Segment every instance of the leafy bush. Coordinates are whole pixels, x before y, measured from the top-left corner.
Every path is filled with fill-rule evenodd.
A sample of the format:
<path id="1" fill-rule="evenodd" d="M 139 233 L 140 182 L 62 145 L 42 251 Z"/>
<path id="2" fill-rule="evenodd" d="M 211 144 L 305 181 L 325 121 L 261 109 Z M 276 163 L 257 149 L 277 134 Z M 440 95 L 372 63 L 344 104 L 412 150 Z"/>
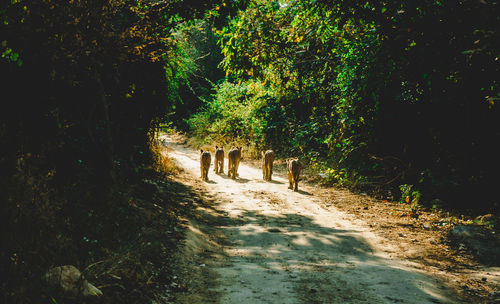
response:
<path id="1" fill-rule="evenodd" d="M 426 195 L 440 197 L 449 202 L 454 201 L 453 207 L 467 207 L 468 202 L 480 195 L 483 210 L 496 210 L 495 176 L 500 164 L 497 155 L 500 150 L 491 147 L 490 142 L 500 140 L 497 105 L 500 95 L 500 82 L 489 76 L 499 74 L 498 53 L 500 31 L 495 26 L 498 20 L 498 6 L 496 2 L 450 2 L 432 1 L 383 3 L 379 1 L 322 1 L 300 0 L 288 5 L 272 1 L 254 0 L 228 22 L 227 26 L 218 32 L 220 45 L 224 58 L 221 64 L 228 75 L 244 80 L 266 82 L 276 92 L 283 119 L 281 147 L 290 147 L 290 153 L 300 153 L 304 156 L 319 152 L 318 157 L 337 173 L 346 170 L 348 177 L 363 176 L 371 181 L 373 188 L 389 187 L 395 189 L 400 184 L 417 184 Z"/>
<path id="2" fill-rule="evenodd" d="M 205 104 L 203 110 L 195 114 L 187 121 L 193 134 L 207 144 L 218 143 L 222 145 L 236 143 L 259 149 L 272 147 L 272 143 L 281 143 L 283 139 L 282 134 L 285 128 L 283 122 L 284 114 L 275 96 L 270 89 L 258 81 L 250 81 L 238 84 L 225 81 L 215 87 L 215 92 Z"/>

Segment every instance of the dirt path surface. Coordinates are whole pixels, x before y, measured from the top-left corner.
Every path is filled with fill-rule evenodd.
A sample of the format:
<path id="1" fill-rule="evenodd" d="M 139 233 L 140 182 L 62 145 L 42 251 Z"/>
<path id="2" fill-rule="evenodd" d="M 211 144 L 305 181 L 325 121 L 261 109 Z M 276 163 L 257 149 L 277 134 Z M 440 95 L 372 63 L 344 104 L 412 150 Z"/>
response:
<path id="1" fill-rule="evenodd" d="M 202 182 L 200 176 L 199 153 L 177 144 L 168 136 L 163 139 L 170 155 L 184 171 L 183 181 L 202 193 L 209 201 L 209 205 L 198 207 L 198 220 L 191 221 L 186 242 L 186 262 L 190 267 L 188 290 L 177 298 L 178 303 L 387 303 L 465 303 L 447 286 L 442 277 L 427 272 L 416 264 L 396 257 L 393 253 L 398 250 L 394 245 L 376 234 L 349 215 L 324 202 L 316 189 L 302 183 L 297 193 L 287 189 L 288 180 L 274 173 L 272 182 L 262 181 L 262 170 L 242 163 L 238 171 L 240 177 L 235 180 L 227 178 L 227 157 L 224 166 L 224 174 L 216 175 L 213 171 L 213 152 L 208 182 Z"/>

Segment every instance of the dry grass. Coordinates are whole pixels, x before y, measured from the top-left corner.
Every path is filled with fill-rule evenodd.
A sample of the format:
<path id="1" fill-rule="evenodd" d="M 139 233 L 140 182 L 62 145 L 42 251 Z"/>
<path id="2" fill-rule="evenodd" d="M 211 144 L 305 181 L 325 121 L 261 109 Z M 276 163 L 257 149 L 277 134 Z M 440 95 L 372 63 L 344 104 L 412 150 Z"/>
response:
<path id="1" fill-rule="evenodd" d="M 153 158 L 153 169 L 160 174 L 164 176 L 170 176 L 179 174 L 179 169 L 175 164 L 168 156 L 168 151 L 163 146 L 163 142 L 156 137 L 150 144 L 150 148 Z"/>

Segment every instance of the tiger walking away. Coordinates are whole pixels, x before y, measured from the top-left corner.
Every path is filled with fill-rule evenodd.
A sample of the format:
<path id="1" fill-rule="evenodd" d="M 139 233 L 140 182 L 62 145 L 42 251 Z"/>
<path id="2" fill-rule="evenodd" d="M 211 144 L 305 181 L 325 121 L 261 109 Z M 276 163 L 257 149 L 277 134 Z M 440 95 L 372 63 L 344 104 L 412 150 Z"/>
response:
<path id="1" fill-rule="evenodd" d="M 275 154 L 273 150 L 267 150 L 266 152 L 262 151 L 262 159 L 263 179 L 271 182 L 272 178 L 273 168 L 273 164 L 275 156 Z"/>
<path id="2" fill-rule="evenodd" d="M 210 180 L 208 178 L 208 174 L 211 162 L 211 155 L 209 151 L 203 151 L 201 148 L 200 151 L 200 160 L 201 176 L 202 180 L 206 181 Z"/>
<path id="3" fill-rule="evenodd" d="M 237 170 L 238 172 L 238 168 L 241 158 L 241 147 L 233 147 L 228 153 L 228 177 L 230 177 L 234 180 L 238 175 Z"/>
<path id="4" fill-rule="evenodd" d="M 216 146 L 215 159 L 214 168 L 214 172 L 217 174 L 222 173 L 223 175 L 224 171 L 224 151 L 222 147 L 220 147 Z"/>
<path id="5" fill-rule="evenodd" d="M 298 191 L 298 183 L 300 179 L 299 177 L 302 166 L 298 159 L 296 158 L 290 158 L 286 160 L 289 183 L 289 189 L 293 189 L 294 191 Z"/>

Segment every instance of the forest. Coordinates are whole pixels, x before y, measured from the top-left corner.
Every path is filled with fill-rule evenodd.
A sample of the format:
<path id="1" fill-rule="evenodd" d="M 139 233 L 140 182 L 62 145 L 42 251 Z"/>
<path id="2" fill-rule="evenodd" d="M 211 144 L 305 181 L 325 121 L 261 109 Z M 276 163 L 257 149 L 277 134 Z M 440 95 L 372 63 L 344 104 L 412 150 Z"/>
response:
<path id="1" fill-rule="evenodd" d="M 0 112 L 0 277 L 0 299 L 5 303 L 59 303 L 39 280 L 50 266 L 74 264 L 96 279 L 119 260 L 128 265 L 127 280 L 105 303 L 163 303 L 148 282 L 168 281 L 163 271 L 152 271 L 170 266 L 169 246 L 156 241 L 173 237 L 141 229 L 154 201 L 176 199 L 166 194 L 150 195 L 158 187 L 146 181 L 175 174 L 176 169 L 161 156 L 156 138 L 159 131 L 183 132 L 193 146 L 242 145 L 248 158 L 258 158 L 262 150 L 273 148 L 279 158 L 299 157 L 316 183 L 331 187 L 339 187 L 425 208 L 439 208 L 453 213 L 474 216 L 490 213 L 498 216 L 500 202 L 496 192 L 500 162 L 500 3 L 496 0 L 439 1 L 435 0 L 376 1 L 258 0 L 117 0 L 99 1 L 13 0 L 0 3 L 0 76 L 2 108 Z M 174 227 L 185 210 L 166 207 L 162 220 L 149 220 L 148 226 Z M 133 257 L 146 242 L 155 248 L 146 266 Z M 126 286 L 138 286 L 139 293 Z"/>

